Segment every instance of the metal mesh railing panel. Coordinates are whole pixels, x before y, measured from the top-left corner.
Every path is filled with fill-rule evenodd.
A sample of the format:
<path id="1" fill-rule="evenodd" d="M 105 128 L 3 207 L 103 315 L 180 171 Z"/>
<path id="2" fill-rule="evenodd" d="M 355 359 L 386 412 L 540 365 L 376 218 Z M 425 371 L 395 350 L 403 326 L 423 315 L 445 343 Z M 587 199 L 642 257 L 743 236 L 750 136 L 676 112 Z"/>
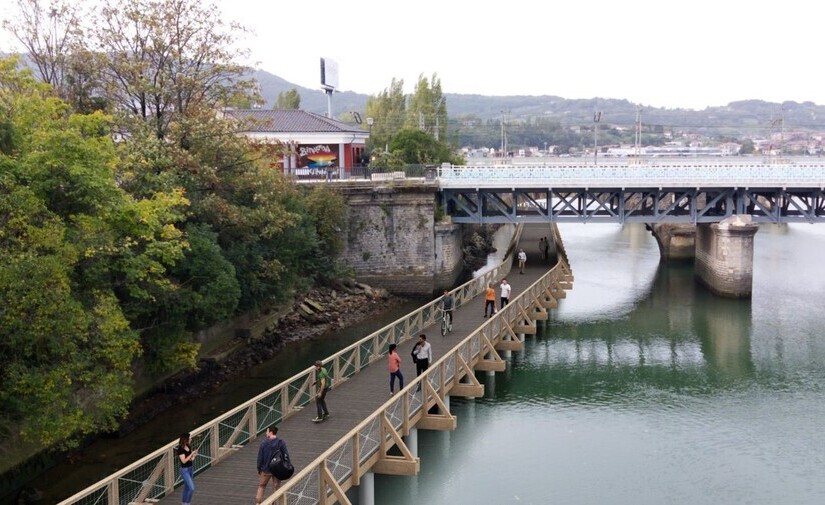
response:
<path id="1" fill-rule="evenodd" d="M 363 462 L 379 448 L 380 440 L 380 421 L 378 417 L 374 417 L 370 423 L 358 432 L 359 442 L 359 462 Z"/>
<path id="2" fill-rule="evenodd" d="M 236 434 L 233 444 L 243 445 L 247 443 L 250 437 L 248 421 L 244 419 L 249 410 L 242 410 L 221 421 L 217 426 L 218 434 L 218 442 L 220 446 L 226 446 L 230 439 Z M 199 447 L 199 455 L 206 454 L 211 454 L 211 452 L 206 452 L 206 447 L 202 448 Z M 201 443 L 208 445 L 211 441 L 208 438 Z"/>
<path id="3" fill-rule="evenodd" d="M 359 369 L 368 366 L 374 354 L 373 349 L 373 340 L 368 341 L 359 343 L 360 354 L 360 358 Z"/>
<path id="4" fill-rule="evenodd" d="M 410 393 L 410 416 L 414 415 L 422 408 L 423 390 L 418 390 L 420 391 Z"/>
<path id="5" fill-rule="evenodd" d="M 356 361 L 357 357 L 357 349 L 353 348 L 342 353 L 339 358 L 339 362 L 340 372 L 343 377 L 351 377 L 357 373 L 358 369 Z"/>
<path id="6" fill-rule="evenodd" d="M 405 322 L 402 321 L 394 325 L 393 329 L 394 333 L 394 342 L 398 342 L 404 339 L 407 333 L 406 329 L 407 327 Z"/>
<path id="7" fill-rule="evenodd" d="M 456 355 L 452 352 L 447 359 L 445 365 L 445 378 L 444 376 L 445 383 L 450 381 L 455 377 L 456 365 Z"/>
<path id="8" fill-rule="evenodd" d="M 400 400 L 393 403 L 386 411 L 386 415 L 391 425 L 392 426 L 397 429 L 400 428 L 404 420 L 404 408 L 403 410 L 404 402 Z"/>
<path id="9" fill-rule="evenodd" d="M 213 451 L 211 433 L 213 429 L 219 429 L 220 433 L 220 427 L 213 427 L 191 436 L 191 447 L 198 450 L 198 455 L 193 461 L 193 469 L 195 474 L 212 466 L 212 454 L 217 451 Z M 182 482 L 179 476 L 179 468 L 180 462 L 179 458 L 174 457 L 176 472 L 176 485 Z"/>
<path id="10" fill-rule="evenodd" d="M 162 475 L 156 482 L 150 484 L 148 480 L 158 466 L 164 464 L 164 455 L 161 454 L 141 465 L 124 475 L 118 478 L 119 501 L 119 505 L 127 505 L 138 500 L 135 499 L 143 492 L 145 486 L 150 486 L 151 488 L 146 496 L 149 498 L 159 498 L 165 496 L 165 480 Z"/>
<path id="11" fill-rule="evenodd" d="M 303 478 L 298 481 L 297 485 L 293 485 L 287 492 L 288 499 L 287 500 L 290 505 L 314 505 L 320 503 L 320 469 L 317 467 Z"/>
<path id="12" fill-rule="evenodd" d="M 83 497 L 74 502 L 75 504 L 80 505 L 109 505 L 108 494 L 108 487 L 104 486 L 103 488 L 97 489 Z"/>
<path id="13" fill-rule="evenodd" d="M 305 376 L 301 376 L 290 382 L 287 387 L 287 392 L 290 402 L 294 402 L 294 405 L 299 406 L 310 402 L 312 396 L 309 388 L 304 388 L 307 379 Z"/>
<path id="14" fill-rule="evenodd" d="M 280 423 L 283 418 L 282 405 L 282 391 L 279 389 L 257 401 L 255 407 L 256 411 L 257 425 L 253 429 L 259 434 L 265 432 L 266 428 L 274 424 Z"/>
<path id="15" fill-rule="evenodd" d="M 327 468 L 332 475 L 336 482 L 340 483 L 353 474 L 353 453 L 352 440 L 348 439 L 339 450 L 335 451 L 330 457 L 325 460 Z"/>

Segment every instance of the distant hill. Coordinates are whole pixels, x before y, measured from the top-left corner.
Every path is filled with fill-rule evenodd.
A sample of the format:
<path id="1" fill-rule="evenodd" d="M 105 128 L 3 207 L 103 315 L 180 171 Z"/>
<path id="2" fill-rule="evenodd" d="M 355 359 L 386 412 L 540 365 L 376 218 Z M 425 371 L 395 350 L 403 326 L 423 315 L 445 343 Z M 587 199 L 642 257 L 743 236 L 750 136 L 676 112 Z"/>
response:
<path id="1" fill-rule="evenodd" d="M 793 102 L 775 103 L 758 100 L 730 102 L 727 106 L 709 107 L 703 110 L 658 108 L 642 106 L 642 122 L 648 125 L 660 125 L 671 128 L 704 129 L 720 133 L 736 134 L 745 132 L 778 130 L 779 120 L 784 115 L 785 129 L 825 131 L 825 107 L 811 102 Z M 626 100 L 608 99 L 567 99 L 553 95 L 533 96 L 491 96 L 445 93 L 449 115 L 453 119 L 472 117 L 483 121 L 500 120 L 505 113 L 509 121 L 520 122 L 532 118 L 551 118 L 564 124 L 586 126 L 592 124 L 595 111 L 602 111 L 602 122 L 617 125 L 633 125 L 636 120 L 637 105 Z M 280 93 L 295 88 L 301 96 L 301 109 L 322 114 L 327 113 L 327 99 L 322 90 L 300 87 L 263 70 L 257 70 L 254 75 L 260 84 L 261 92 L 270 108 Z M 358 112 L 363 118 L 368 95 L 351 92 L 334 93 L 332 100 L 332 113 L 337 117 L 348 111 Z"/>

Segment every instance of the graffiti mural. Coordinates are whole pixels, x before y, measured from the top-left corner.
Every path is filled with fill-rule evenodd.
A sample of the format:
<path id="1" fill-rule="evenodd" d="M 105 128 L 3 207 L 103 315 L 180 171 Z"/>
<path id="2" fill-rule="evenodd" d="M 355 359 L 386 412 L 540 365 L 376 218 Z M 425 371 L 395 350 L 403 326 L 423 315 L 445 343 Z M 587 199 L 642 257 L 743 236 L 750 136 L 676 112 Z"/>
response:
<path id="1" fill-rule="evenodd" d="M 326 169 L 337 165 L 338 157 L 338 146 L 334 144 L 334 148 L 328 144 L 320 144 L 316 145 L 300 145 L 297 152 L 298 156 L 297 164 L 298 168 L 321 169 Z"/>

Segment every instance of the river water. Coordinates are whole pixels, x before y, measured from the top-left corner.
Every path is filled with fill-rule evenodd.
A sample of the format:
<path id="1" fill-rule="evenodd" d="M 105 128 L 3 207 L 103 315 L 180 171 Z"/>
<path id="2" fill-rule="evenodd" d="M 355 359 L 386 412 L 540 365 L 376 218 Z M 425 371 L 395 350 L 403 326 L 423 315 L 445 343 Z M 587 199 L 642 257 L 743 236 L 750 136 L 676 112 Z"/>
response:
<path id="1" fill-rule="evenodd" d="M 474 400 L 452 398 L 451 409 L 459 421 L 455 432 L 419 431 L 420 474 L 415 477 L 376 476 L 376 503 L 383 504 L 662 504 L 818 504 L 825 504 L 825 434 L 822 427 L 825 416 L 825 269 L 821 260 L 825 246 L 825 225 L 762 226 L 755 239 L 753 296 L 749 301 L 716 298 L 693 280 L 693 265 L 660 265 L 657 244 L 643 226 L 561 225 L 561 232 L 575 278 L 572 289 L 536 337 L 528 336 L 524 351 L 512 355 L 506 372 L 486 378 L 486 397 Z"/>

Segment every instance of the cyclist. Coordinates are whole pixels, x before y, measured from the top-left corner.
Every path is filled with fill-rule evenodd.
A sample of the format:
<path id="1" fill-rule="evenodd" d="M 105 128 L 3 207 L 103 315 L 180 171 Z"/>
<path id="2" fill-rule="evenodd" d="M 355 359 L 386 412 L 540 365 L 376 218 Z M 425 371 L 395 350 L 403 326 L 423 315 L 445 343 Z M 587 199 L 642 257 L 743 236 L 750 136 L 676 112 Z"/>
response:
<path id="1" fill-rule="evenodd" d="M 449 293 L 449 291 L 445 289 L 442 301 L 442 306 L 444 313 L 444 317 L 447 318 L 448 323 L 448 327 L 451 331 L 452 327 L 453 317 L 453 313 L 455 302 L 453 295 Z"/>

